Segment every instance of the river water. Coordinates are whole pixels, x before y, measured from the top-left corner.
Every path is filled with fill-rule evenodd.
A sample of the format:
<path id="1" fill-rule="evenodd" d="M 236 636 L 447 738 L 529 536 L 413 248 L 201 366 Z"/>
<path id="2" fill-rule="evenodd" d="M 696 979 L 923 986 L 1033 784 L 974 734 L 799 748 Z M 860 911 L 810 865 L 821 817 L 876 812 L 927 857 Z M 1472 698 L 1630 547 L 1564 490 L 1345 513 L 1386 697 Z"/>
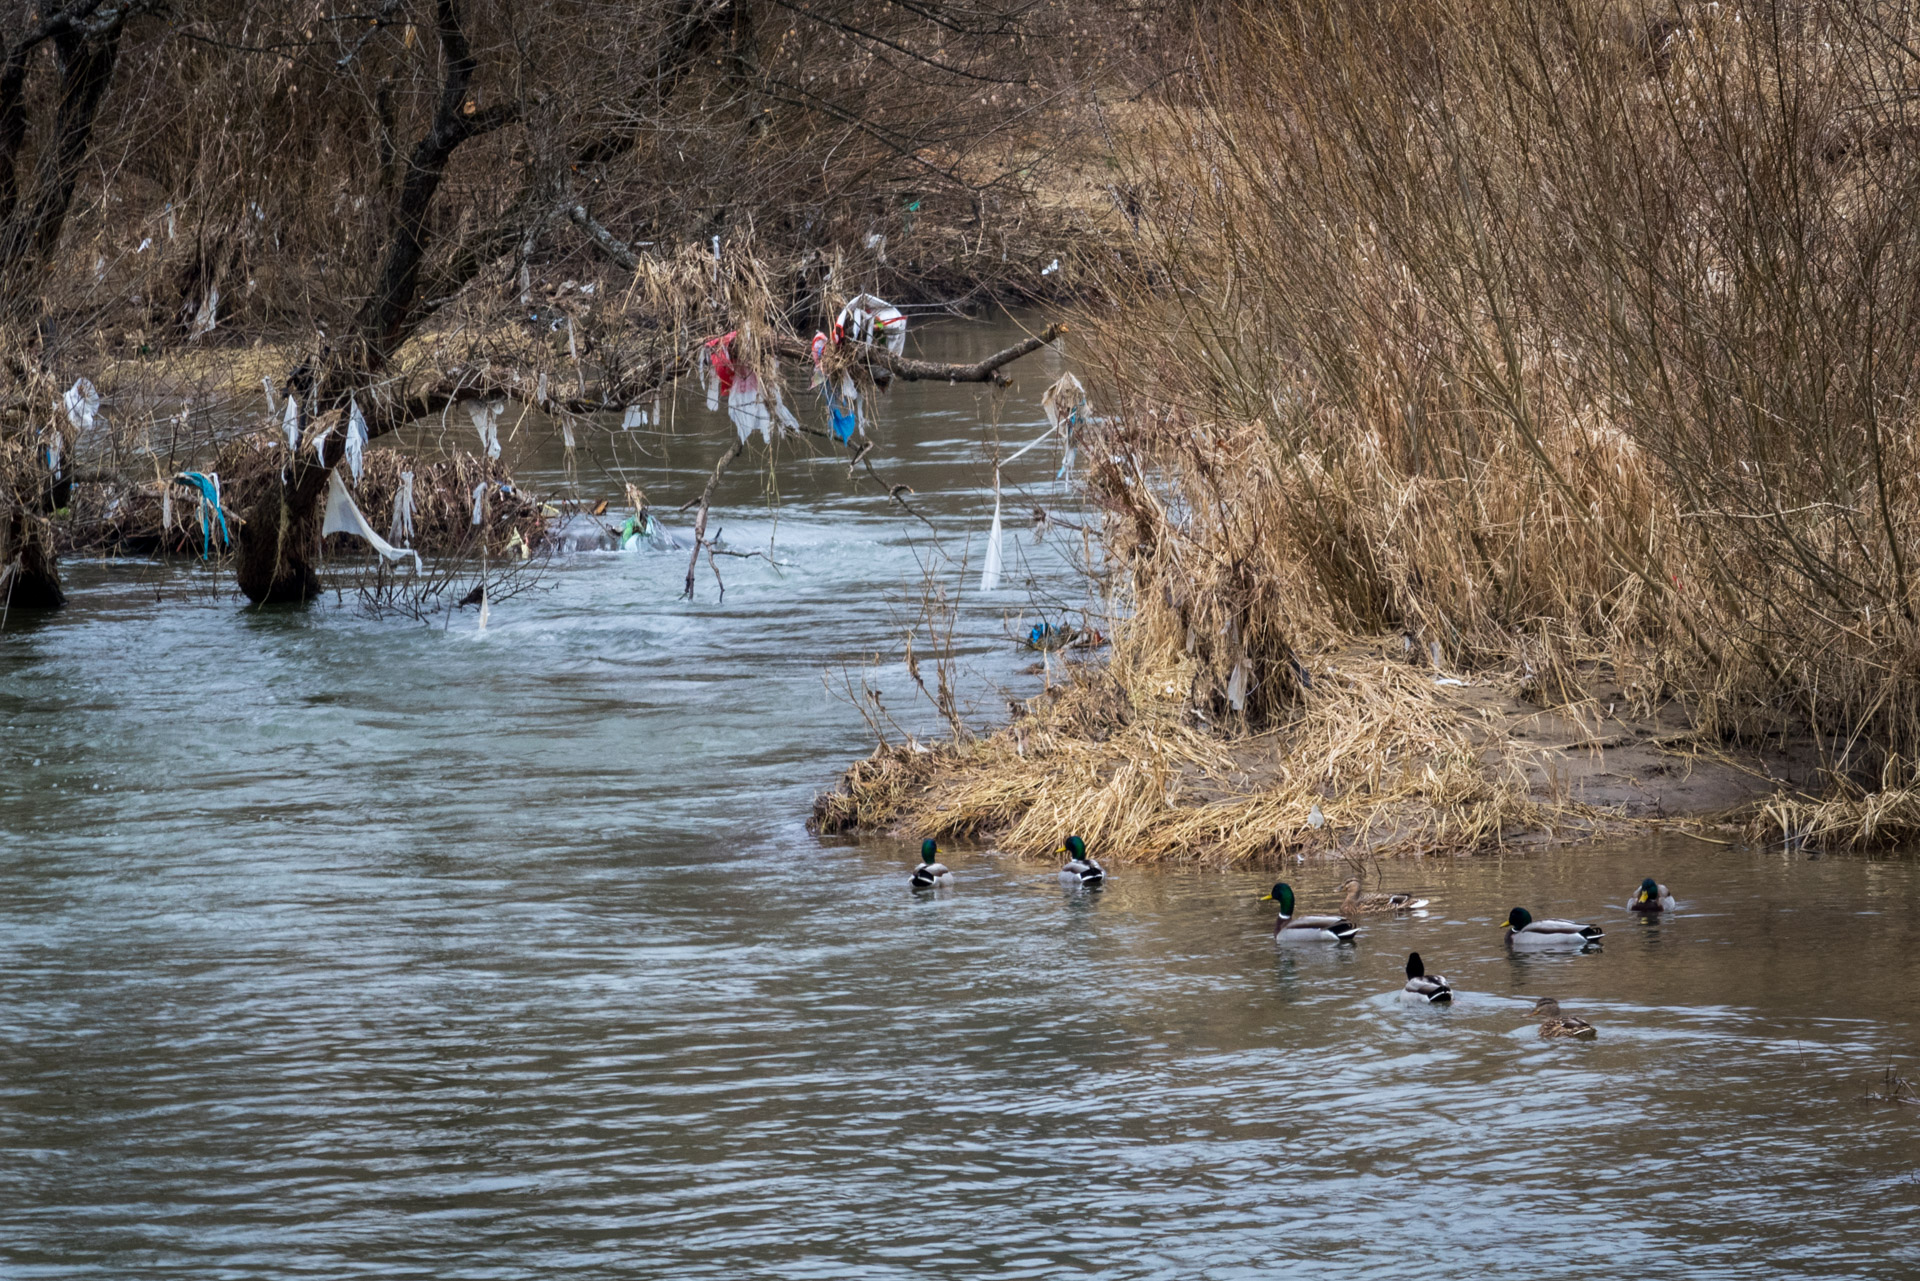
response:
<path id="1" fill-rule="evenodd" d="M 992 506 L 981 441 L 1031 439 L 1055 357 L 1037 358 L 1002 401 L 971 388 L 901 387 L 887 402 L 881 462 L 939 533 L 848 489 L 843 465 L 786 457 L 774 481 L 746 466 L 723 486 L 716 522 L 737 550 L 771 545 L 773 560 L 723 560 L 728 592 L 677 602 L 685 556 L 586 554 L 556 562 L 539 589 L 495 606 L 490 629 L 367 617 L 348 597 L 301 612 L 253 612 L 184 567 L 70 565 L 71 609 L 0 633 L 0 1274 L 9 1277 L 1255 1277 L 1534 1277 L 1570 1269 L 1678 1277 L 1920 1276 L 1920 1107 L 1873 1102 L 1889 1065 L 1920 1078 L 1920 872 L 1914 863 L 1664 841 L 1396 865 L 1390 872 L 1434 901 L 1425 917 L 1367 923 L 1356 946 L 1276 950 L 1258 876 L 1128 870 L 1097 895 L 1063 893 L 1047 870 L 977 849 L 950 852 L 960 885 L 934 899 L 908 893 L 906 843 L 815 841 L 802 827 L 810 798 L 871 741 L 860 715 L 822 676 L 893 654 L 927 563 L 948 588 L 972 583 L 934 555 L 982 536 Z M 1017 560 L 1006 592 L 962 595 L 955 641 L 980 715 L 1041 681 L 1004 637 L 1035 613 Z M 724 428 L 684 403 L 671 437 L 629 439 L 616 459 L 663 505 L 695 492 Z M 1508 956 L 1494 924 L 1514 904 L 1602 923 L 1605 947 L 1586 956 Z M 1405 1009 L 1392 996 L 1410 948 L 1464 992 L 1453 1010 Z M 1545 993 L 1600 1027 L 1594 1044 L 1542 1043 L 1525 1010 Z M 1620 908 L 1643 874 L 1671 883 L 1685 910 L 1649 926 Z M 931 355 L 969 358 L 1008 340 L 1001 328 L 929 332 Z M 1068 588 L 1057 546 L 1020 541 L 1041 593 Z M 1332 904 L 1338 868 L 1288 870 L 1307 906 Z M 875 673 L 902 725 L 925 729 L 896 664 Z M 605 450 L 582 450 L 581 492 L 618 498 Z M 1045 502 L 1056 458 L 1041 448 L 1008 470 Z M 559 483 L 550 449 L 523 441 L 522 481 Z"/>

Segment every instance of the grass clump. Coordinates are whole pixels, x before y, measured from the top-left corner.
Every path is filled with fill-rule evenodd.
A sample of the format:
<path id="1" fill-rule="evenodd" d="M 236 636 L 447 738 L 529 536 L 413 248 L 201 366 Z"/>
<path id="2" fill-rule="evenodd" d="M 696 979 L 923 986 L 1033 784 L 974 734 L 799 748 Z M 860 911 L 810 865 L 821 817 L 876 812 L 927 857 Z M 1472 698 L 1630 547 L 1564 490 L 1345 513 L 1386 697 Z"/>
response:
<path id="1" fill-rule="evenodd" d="M 1349 654 L 1314 657 L 1288 716 L 1260 733 L 1244 736 L 1217 733 L 1187 700 L 1192 672 L 1176 667 L 1148 675 L 1124 668 L 1076 667 L 1068 684 L 1026 703 L 1023 714 L 1003 731 L 961 744 L 884 746 L 849 771 L 841 788 L 818 798 L 813 819 L 819 831 L 895 828 L 942 837 L 993 837 L 1007 850 L 1042 857 L 1070 831 L 1119 861 L 1235 867 L 1258 865 L 1291 853 L 1372 856 L 1460 851 L 1605 820 L 1597 810 L 1533 796 L 1520 748 L 1469 707 L 1447 699 L 1427 671 L 1386 656 Z"/>

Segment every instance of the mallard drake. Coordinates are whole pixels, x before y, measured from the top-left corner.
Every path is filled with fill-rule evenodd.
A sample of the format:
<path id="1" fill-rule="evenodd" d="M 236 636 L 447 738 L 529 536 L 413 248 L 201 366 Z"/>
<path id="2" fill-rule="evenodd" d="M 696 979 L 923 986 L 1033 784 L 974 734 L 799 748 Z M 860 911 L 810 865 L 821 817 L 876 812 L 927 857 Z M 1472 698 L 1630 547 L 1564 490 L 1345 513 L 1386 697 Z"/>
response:
<path id="1" fill-rule="evenodd" d="M 914 869 L 909 884 L 915 890 L 953 887 L 954 878 L 950 870 L 943 864 L 937 861 L 939 853 L 936 840 L 929 838 L 923 841 L 921 852 L 922 865 Z"/>
<path id="2" fill-rule="evenodd" d="M 1604 933 L 1600 926 L 1557 919 L 1535 920 L 1525 908 L 1514 907 L 1503 924 L 1506 941 L 1511 948 L 1532 950 L 1585 948 L 1600 941 Z"/>
<path id="3" fill-rule="evenodd" d="M 1404 892 L 1388 893 L 1362 893 L 1359 879 L 1349 879 L 1340 887 L 1347 892 L 1340 909 L 1343 916 L 1419 909 L 1427 906 L 1429 901 Z"/>
<path id="4" fill-rule="evenodd" d="M 1104 869 L 1087 854 L 1084 841 L 1078 835 L 1069 835 L 1057 852 L 1070 858 L 1058 875 L 1064 885 L 1094 887 L 1103 885 L 1106 875 Z"/>
<path id="5" fill-rule="evenodd" d="M 1401 992 L 1402 1000 L 1423 1000 L 1432 1005 L 1449 1004 L 1454 994 L 1446 977 L 1438 975 L 1427 975 L 1421 958 L 1417 951 L 1409 954 L 1406 966 L 1407 981 Z"/>
<path id="6" fill-rule="evenodd" d="M 1532 1016 L 1543 1018 L 1538 1034 L 1541 1039 L 1567 1038 L 1585 1040 L 1597 1039 L 1597 1031 L 1591 1024 L 1578 1017 L 1564 1014 L 1556 999 L 1543 997 L 1537 1000 L 1531 1012 Z"/>
<path id="7" fill-rule="evenodd" d="M 1659 913 L 1674 909 L 1675 903 L 1668 888 L 1650 877 L 1643 880 L 1627 905 L 1630 911 L 1641 913 Z"/>
<path id="8" fill-rule="evenodd" d="M 1279 914 L 1274 927 L 1275 940 L 1283 943 L 1306 942 L 1350 942 L 1357 933 L 1357 925 L 1338 916 L 1294 917 L 1295 899 L 1291 887 L 1283 882 L 1275 884 L 1271 892 L 1259 901 L 1276 901 L 1279 905 Z"/>

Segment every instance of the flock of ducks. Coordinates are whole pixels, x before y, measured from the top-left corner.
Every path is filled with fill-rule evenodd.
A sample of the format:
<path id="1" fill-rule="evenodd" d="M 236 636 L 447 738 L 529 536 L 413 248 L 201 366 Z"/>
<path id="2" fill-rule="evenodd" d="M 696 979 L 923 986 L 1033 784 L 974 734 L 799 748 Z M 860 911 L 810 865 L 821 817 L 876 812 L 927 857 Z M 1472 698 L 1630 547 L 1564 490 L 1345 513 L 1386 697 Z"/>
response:
<path id="1" fill-rule="evenodd" d="M 1428 906 L 1428 900 L 1405 893 L 1363 893 L 1358 879 L 1349 879 L 1339 887 L 1346 893 L 1338 915 L 1296 916 L 1296 898 L 1290 885 L 1279 881 L 1260 901 L 1279 904 L 1273 933 L 1277 943 L 1351 943 L 1360 930 L 1351 918 L 1367 914 L 1408 912 Z M 1558 919 L 1535 919 L 1527 909 L 1515 906 L 1501 924 L 1508 948 L 1522 951 L 1581 950 L 1598 943 L 1605 936 L 1601 926 Z M 1455 991 L 1443 975 L 1428 974 L 1419 952 L 1409 953 L 1401 999 L 1442 1006 L 1451 1003 Z M 1538 1035 L 1543 1039 L 1595 1040 L 1598 1031 L 1584 1019 L 1564 1013 L 1552 997 L 1538 998 L 1530 1014 L 1542 1020 Z M 1082 837 L 1069 835 L 1057 852 L 1068 859 L 1058 874 L 1062 884 L 1073 888 L 1102 886 L 1108 874 L 1088 853 Z M 922 865 L 914 869 L 909 885 L 917 891 L 953 886 L 953 872 L 940 862 L 937 842 L 929 837 L 921 846 Z M 1668 888 L 1651 877 L 1644 879 L 1628 901 L 1628 910 L 1647 917 L 1675 909 L 1675 902 Z"/>

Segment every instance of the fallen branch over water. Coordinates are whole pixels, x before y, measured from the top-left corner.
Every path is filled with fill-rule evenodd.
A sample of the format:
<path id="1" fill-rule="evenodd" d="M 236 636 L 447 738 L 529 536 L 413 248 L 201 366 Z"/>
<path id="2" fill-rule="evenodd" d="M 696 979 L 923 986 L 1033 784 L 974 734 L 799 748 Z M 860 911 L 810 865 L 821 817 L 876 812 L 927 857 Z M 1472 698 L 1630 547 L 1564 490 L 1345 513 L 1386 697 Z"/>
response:
<path id="1" fill-rule="evenodd" d="M 895 355 L 881 347 L 867 345 L 860 350 L 859 359 L 869 366 L 879 382 L 882 374 L 908 381 L 945 381 L 951 383 L 992 383 L 997 386 L 1008 386 L 1012 381 L 998 373 L 1003 367 L 1046 346 L 1068 331 L 1068 325 L 1055 322 L 1043 331 L 972 364 L 937 362 Z M 772 345 L 779 355 L 796 360 L 811 361 L 811 345 L 797 337 L 779 336 Z"/>

